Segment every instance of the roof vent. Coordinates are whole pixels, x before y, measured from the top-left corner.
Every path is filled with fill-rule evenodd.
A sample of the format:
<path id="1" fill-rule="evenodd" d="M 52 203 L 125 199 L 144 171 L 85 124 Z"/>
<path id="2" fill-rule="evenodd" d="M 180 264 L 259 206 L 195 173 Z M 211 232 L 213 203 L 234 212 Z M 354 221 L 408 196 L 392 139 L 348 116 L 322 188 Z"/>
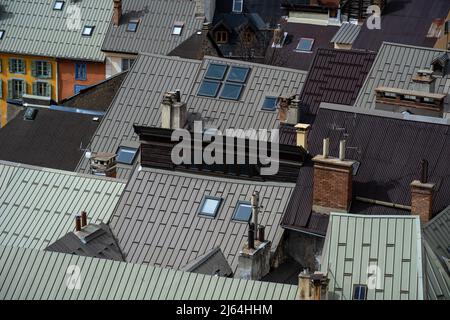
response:
<path id="1" fill-rule="evenodd" d="M 442 54 L 436 57 L 431 63 L 431 67 L 433 71 L 433 74 L 437 76 L 444 76 L 447 74 L 448 68 L 449 57 L 447 53 L 442 53 Z"/>

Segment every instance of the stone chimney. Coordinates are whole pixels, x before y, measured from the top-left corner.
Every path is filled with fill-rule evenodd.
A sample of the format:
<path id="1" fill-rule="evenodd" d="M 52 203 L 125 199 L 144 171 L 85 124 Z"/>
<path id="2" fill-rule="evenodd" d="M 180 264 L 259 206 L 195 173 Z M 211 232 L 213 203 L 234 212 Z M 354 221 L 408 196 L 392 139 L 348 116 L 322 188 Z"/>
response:
<path id="1" fill-rule="evenodd" d="M 422 223 L 426 223 L 432 219 L 433 215 L 433 199 L 435 187 L 435 183 L 428 183 L 428 162 L 425 160 L 421 160 L 421 176 L 420 180 L 414 180 L 411 184 L 411 214 L 419 216 Z"/>
<path id="2" fill-rule="evenodd" d="M 216 0 L 194 0 L 195 2 L 195 16 L 200 19 L 201 18 L 208 20 L 206 21 L 211 21 L 213 20 L 214 12 L 215 12 Z"/>
<path id="3" fill-rule="evenodd" d="M 114 1 L 113 18 L 113 23 L 115 26 L 119 26 L 121 17 L 122 15 L 122 0 L 112 0 Z"/>
<path id="4" fill-rule="evenodd" d="M 177 129 L 184 128 L 187 120 L 187 106 L 185 102 L 181 102 L 181 94 L 178 90 L 174 92 L 167 92 L 164 94 L 162 103 L 160 108 L 161 112 L 161 127 L 168 129 Z"/>
<path id="5" fill-rule="evenodd" d="M 308 149 L 308 137 L 311 125 L 307 124 L 299 123 L 295 125 L 296 133 L 296 140 L 297 146 L 302 147 L 307 151 Z"/>
<path id="6" fill-rule="evenodd" d="M 314 274 L 309 274 L 308 270 L 304 270 L 299 276 L 298 288 L 297 295 L 297 300 L 327 300 L 327 293 L 329 280 L 323 273 L 319 272 L 315 272 Z"/>
<path id="7" fill-rule="evenodd" d="M 280 27 L 282 26 L 278 24 L 276 29 L 275 27 L 272 41 L 272 48 L 282 48 L 285 36 L 284 30 Z"/>
<path id="8" fill-rule="evenodd" d="M 418 70 L 417 73 L 412 80 L 414 84 L 414 90 L 429 93 L 434 93 L 435 91 L 435 78 L 433 75 L 433 70 L 429 69 L 425 70 L 425 69 L 421 70 Z"/>
<path id="9" fill-rule="evenodd" d="M 355 161 L 345 159 L 345 141 L 340 141 L 340 153 L 339 158 L 329 157 L 329 139 L 325 138 L 323 144 L 323 151 L 322 155 L 318 155 L 312 159 L 314 163 L 313 194 L 313 210 L 317 212 L 328 214 L 333 211 L 336 212 L 346 212 L 350 209 L 352 198 L 352 178 L 353 168 Z"/>
<path id="10" fill-rule="evenodd" d="M 104 176 L 114 178 L 116 178 L 117 174 L 116 155 L 111 153 L 96 153 L 91 156 L 90 161 L 90 167 L 92 175 Z"/>
<path id="11" fill-rule="evenodd" d="M 288 98 L 284 97 L 280 97 L 278 100 L 279 114 L 279 118 L 280 122 L 294 125 L 298 123 L 299 107 L 300 102 L 297 97 L 296 94 L 295 96 Z"/>

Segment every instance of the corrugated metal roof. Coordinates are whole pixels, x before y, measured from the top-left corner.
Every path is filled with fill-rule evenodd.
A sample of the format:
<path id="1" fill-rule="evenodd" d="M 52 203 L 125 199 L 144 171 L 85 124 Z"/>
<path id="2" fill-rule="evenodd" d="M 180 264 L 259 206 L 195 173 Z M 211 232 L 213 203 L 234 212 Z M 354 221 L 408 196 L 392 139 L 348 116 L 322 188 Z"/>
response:
<path id="1" fill-rule="evenodd" d="M 43 249 L 74 229 L 74 215 L 86 211 L 88 215 L 88 220 L 93 223 L 108 222 L 114 209 L 125 186 L 123 182 L 117 180 L 101 178 L 68 172 L 11 163 L 2 162 L 0 164 L 0 179 L 1 183 L 0 204 L 0 244 L 37 249 Z"/>
<path id="2" fill-rule="evenodd" d="M 424 48 L 384 42 L 375 60 L 364 84 L 355 103 L 356 107 L 364 109 L 374 109 L 376 100 L 375 89 L 381 86 L 408 90 L 413 88 L 413 84 L 412 79 L 420 69 L 430 69 L 432 60 L 440 56 L 446 51 L 430 48 Z M 435 93 L 442 93 L 447 94 L 450 90 L 450 74 L 443 77 L 437 77 L 435 81 Z M 445 101 L 444 114 L 448 113 L 448 101 Z"/>
<path id="3" fill-rule="evenodd" d="M 128 183 L 118 206 L 111 220 L 110 226 L 127 261 L 134 263 L 141 263 L 177 269 L 181 268 L 194 259 L 217 247 L 221 249 L 232 269 L 236 270 L 239 252 L 247 238 L 248 224 L 231 220 L 238 201 L 250 201 L 254 190 L 260 191 L 260 202 L 264 207 L 260 214 L 259 220 L 261 224 L 266 226 L 265 234 L 267 239 L 272 241 L 272 251 L 276 250 L 284 230 L 279 225 L 295 184 L 285 183 L 256 182 L 147 168 L 141 170 L 136 170 Z M 198 216 L 198 209 L 205 195 L 223 199 L 215 219 Z"/>
<path id="4" fill-rule="evenodd" d="M 210 276 L 122 262 L 26 249 L 0 246 L 0 299 L 5 300 L 17 299 L 32 300 L 137 300 L 202 300 L 206 299 L 217 300 L 277 300 L 292 300 L 296 298 L 297 286 Z M 79 266 L 81 285 L 80 290 L 70 290 L 67 285 L 70 275 L 76 276 L 73 271 L 68 273 L 69 266 Z"/>
<path id="5" fill-rule="evenodd" d="M 1 13 L 0 29 L 5 30 L 4 36 L 0 43 L 0 52 L 60 58 L 75 59 L 103 62 L 105 57 L 101 49 L 112 14 L 113 0 L 83 0 L 73 4 L 66 0 L 62 11 L 53 10 L 54 1 L 44 0 L 1 0 L 0 5 L 5 10 Z M 95 26 L 92 37 L 82 36 L 83 26 Z M 80 23 L 77 22 L 78 14 L 77 8 L 81 9 Z"/>
<path id="6" fill-rule="evenodd" d="M 410 216 L 370 216 L 347 214 L 337 214 L 331 213 L 321 264 L 321 271 L 328 274 L 330 280 L 329 291 L 333 299 L 351 300 L 353 295 L 353 286 L 359 284 L 368 285 L 367 300 L 423 300 L 423 292 L 421 238 L 420 221 L 418 217 Z M 367 269 L 372 265 L 377 266 L 379 271 Z"/>
<path id="7" fill-rule="evenodd" d="M 449 206 L 435 217 L 423 227 L 423 231 L 424 237 L 432 248 L 439 256 L 446 257 L 450 259 L 450 206 Z"/>
<path id="8" fill-rule="evenodd" d="M 334 36 L 331 40 L 330 42 L 332 43 L 345 44 L 352 44 L 356 39 L 361 29 L 361 26 L 350 23 L 343 23 L 336 34 Z"/>
<path id="9" fill-rule="evenodd" d="M 182 100 L 187 102 L 188 112 L 201 114 L 207 127 L 217 127 L 221 130 L 230 128 L 251 129 L 273 129 L 278 127 L 278 112 L 261 111 L 262 104 L 266 95 L 291 95 L 300 91 L 306 77 L 306 72 L 212 57 L 206 57 L 202 62 L 177 58 L 146 54 L 141 54 L 130 71 L 114 101 L 102 121 L 91 142 L 91 150 L 101 152 L 115 152 L 123 140 L 137 141 L 138 137 L 134 133 L 133 124 L 156 127 L 160 127 L 160 106 L 163 94 L 167 91 L 180 90 L 182 94 Z M 245 88 L 239 101 L 210 98 L 197 96 L 197 92 L 208 66 L 212 61 L 232 65 L 249 66 L 251 70 Z M 89 168 L 87 159 L 81 159 L 77 171 L 88 172 Z M 128 177 L 131 173 L 131 168 L 119 168 L 117 177 Z"/>
<path id="10" fill-rule="evenodd" d="M 111 22 L 101 50 L 115 52 L 138 53 L 142 52 L 166 55 L 194 33 L 202 27 L 203 20 L 195 17 L 195 1 L 177 0 L 154 0 L 150 1 L 138 0 L 122 0 L 123 13 L 119 26 L 115 26 Z M 127 29 L 129 19 L 139 19 L 139 23 L 136 32 L 128 32 Z M 174 22 L 183 22 L 183 29 L 181 35 L 172 35 Z"/>

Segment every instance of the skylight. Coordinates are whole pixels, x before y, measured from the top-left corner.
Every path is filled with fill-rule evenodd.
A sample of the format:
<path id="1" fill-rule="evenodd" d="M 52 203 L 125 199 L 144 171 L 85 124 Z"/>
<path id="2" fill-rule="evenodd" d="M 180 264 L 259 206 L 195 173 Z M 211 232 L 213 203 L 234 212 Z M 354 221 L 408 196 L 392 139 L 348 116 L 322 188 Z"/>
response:
<path id="1" fill-rule="evenodd" d="M 56 10 L 61 11 L 63 9 L 65 2 L 63 1 L 58 1 L 58 0 L 54 2 L 54 4 L 53 9 Z"/>
<path id="2" fill-rule="evenodd" d="M 2 40 L 4 36 L 5 32 L 5 30 L 0 30 L 0 40 Z"/>
<path id="3" fill-rule="evenodd" d="M 177 21 L 179 22 L 175 22 L 174 25 L 172 33 L 172 35 L 181 35 L 183 28 L 184 24 L 185 23 Z"/>
<path id="4" fill-rule="evenodd" d="M 92 36 L 94 28 L 96 27 L 92 26 L 86 26 L 83 28 L 82 35 L 85 36 Z"/>
<path id="5" fill-rule="evenodd" d="M 133 19 L 129 21 L 127 27 L 127 31 L 130 32 L 136 32 L 139 22 L 139 20 L 137 19 Z"/>
<path id="6" fill-rule="evenodd" d="M 252 212 L 252 210 L 250 202 L 239 201 L 237 204 L 235 211 L 234 210 L 233 220 L 245 222 L 249 222 Z"/>
<path id="7" fill-rule="evenodd" d="M 211 63 L 209 66 L 207 71 L 205 75 L 205 78 L 217 80 L 223 80 L 228 67 L 227 65 L 221 64 L 217 64 Z"/>
<path id="8" fill-rule="evenodd" d="M 32 121 L 35 120 L 36 116 L 38 112 L 38 110 L 34 108 L 28 107 L 30 108 L 27 108 L 24 114 L 24 120 L 28 121 Z"/>
<path id="9" fill-rule="evenodd" d="M 232 66 L 227 78 L 227 81 L 237 82 L 241 83 L 245 83 L 249 72 L 249 68 L 243 67 Z"/>
<path id="10" fill-rule="evenodd" d="M 237 13 L 241 13 L 243 9 L 243 0 L 233 0 L 233 12 Z"/>
<path id="11" fill-rule="evenodd" d="M 232 100 L 239 100 L 243 87 L 243 85 L 239 84 L 225 83 L 222 90 L 221 95 L 220 93 L 220 98 Z"/>
<path id="12" fill-rule="evenodd" d="M 217 214 L 222 200 L 223 199 L 214 197 L 209 196 L 205 196 L 199 208 L 198 214 L 214 218 Z"/>
<path id="13" fill-rule="evenodd" d="M 355 285 L 354 287 L 353 296 L 353 300 L 366 300 L 367 298 L 367 286 L 365 285 Z"/>
<path id="14" fill-rule="evenodd" d="M 278 98 L 273 96 L 266 96 L 263 103 L 262 108 L 262 110 L 271 111 L 275 111 L 276 109 Z"/>
<path id="15" fill-rule="evenodd" d="M 201 85 L 199 90 L 198 93 L 199 96 L 214 97 L 216 97 L 220 87 L 221 83 L 217 81 L 205 80 L 204 80 Z"/>
<path id="16" fill-rule="evenodd" d="M 124 147 L 120 146 L 117 152 L 116 162 L 119 163 L 123 164 L 132 165 L 139 149 L 135 148 Z"/>
<path id="17" fill-rule="evenodd" d="M 311 52 L 312 47 L 314 43 L 314 39 L 310 38 L 301 38 L 296 48 L 297 51 L 306 52 Z"/>

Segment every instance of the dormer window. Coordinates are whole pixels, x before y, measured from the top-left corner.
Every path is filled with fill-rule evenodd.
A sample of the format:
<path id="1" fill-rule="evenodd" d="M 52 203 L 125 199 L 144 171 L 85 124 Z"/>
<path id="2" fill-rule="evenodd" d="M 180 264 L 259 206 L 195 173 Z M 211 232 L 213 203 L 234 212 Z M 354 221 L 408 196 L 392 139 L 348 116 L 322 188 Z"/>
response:
<path id="1" fill-rule="evenodd" d="M 58 0 L 54 2 L 53 10 L 55 10 L 59 11 L 63 10 L 63 8 L 65 3 L 64 1 L 60 1 Z"/>
<path id="2" fill-rule="evenodd" d="M 184 24 L 183 22 L 175 22 L 172 32 L 172 35 L 179 35 L 179 37 L 182 33 L 183 28 Z"/>
<path id="3" fill-rule="evenodd" d="M 225 31 L 218 31 L 215 33 L 215 37 L 216 43 L 227 43 L 228 41 L 228 33 Z"/>
<path id="4" fill-rule="evenodd" d="M 243 0 L 233 0 L 233 12 L 236 13 L 242 13 L 243 7 Z"/>
<path id="5" fill-rule="evenodd" d="M 93 26 L 86 26 L 83 28 L 82 35 L 85 36 L 90 36 L 88 37 L 92 36 L 93 32 L 95 27 Z"/>

